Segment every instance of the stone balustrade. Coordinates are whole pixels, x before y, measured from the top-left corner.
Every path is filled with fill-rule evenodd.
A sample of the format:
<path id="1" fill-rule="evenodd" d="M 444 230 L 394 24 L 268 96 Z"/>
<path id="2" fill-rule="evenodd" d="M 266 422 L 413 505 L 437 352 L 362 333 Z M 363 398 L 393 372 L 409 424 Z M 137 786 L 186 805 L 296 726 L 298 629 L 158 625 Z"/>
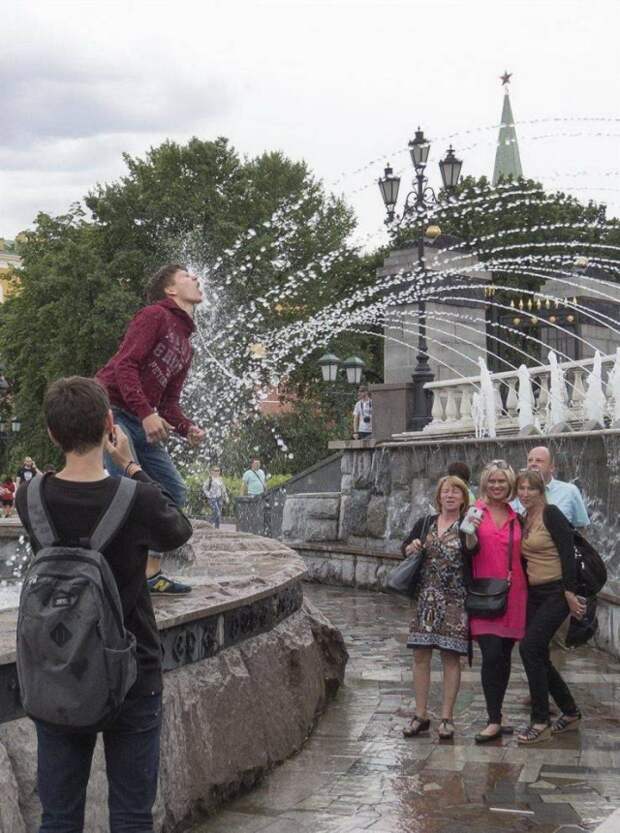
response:
<path id="1" fill-rule="evenodd" d="M 474 394 L 479 393 L 481 377 L 477 375 L 427 383 L 424 387 L 433 394 L 432 421 L 422 430 L 426 434 L 471 436 L 475 433 L 474 405 Z M 587 386 L 594 359 L 558 363 L 566 378 L 564 403 L 568 410 L 568 417 L 563 429 L 584 430 L 609 426 L 618 427 L 619 402 L 615 402 L 614 393 L 609 382 L 609 375 L 616 359 L 616 355 L 608 355 L 601 358 L 602 366 L 603 390 L 605 398 L 605 426 L 588 424 L 586 408 Z M 495 395 L 497 433 L 519 433 L 519 379 L 517 370 L 491 374 Z M 532 392 L 533 412 L 533 423 L 525 429 L 525 434 L 539 431 L 552 432 L 560 426 L 553 426 L 550 421 L 550 387 L 551 365 L 527 367 Z M 397 437 L 411 436 L 411 431 Z"/>

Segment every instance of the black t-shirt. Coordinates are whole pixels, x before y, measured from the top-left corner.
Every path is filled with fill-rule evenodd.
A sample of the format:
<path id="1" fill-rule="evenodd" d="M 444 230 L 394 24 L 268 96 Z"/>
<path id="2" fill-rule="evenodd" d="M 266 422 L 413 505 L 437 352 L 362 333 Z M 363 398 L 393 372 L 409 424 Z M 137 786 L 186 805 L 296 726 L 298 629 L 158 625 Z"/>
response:
<path id="1" fill-rule="evenodd" d="M 137 638 L 138 678 L 131 695 L 162 691 L 160 642 L 150 595 L 145 578 L 145 572 L 148 550 L 165 551 L 179 547 L 190 538 L 192 533 L 191 524 L 155 483 L 142 471 L 133 476 L 138 482 L 134 503 L 125 523 L 103 552 L 110 565 L 119 589 L 125 625 Z M 52 523 L 61 543 L 76 544 L 78 539 L 89 537 L 100 518 L 108 507 L 117 487 L 118 477 L 110 477 L 94 482 L 72 482 L 50 475 L 44 481 L 43 497 Z M 26 529 L 30 533 L 27 505 L 27 484 L 19 486 L 16 497 L 17 512 Z M 31 541 L 36 552 L 38 548 L 31 534 Z"/>

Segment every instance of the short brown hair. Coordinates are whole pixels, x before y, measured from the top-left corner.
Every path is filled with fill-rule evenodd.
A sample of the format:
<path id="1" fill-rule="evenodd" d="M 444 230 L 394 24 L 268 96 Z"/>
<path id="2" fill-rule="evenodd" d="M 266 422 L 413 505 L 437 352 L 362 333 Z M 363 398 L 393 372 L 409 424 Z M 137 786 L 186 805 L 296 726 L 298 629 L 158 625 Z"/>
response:
<path id="1" fill-rule="evenodd" d="M 547 503 L 546 494 L 546 487 L 542 476 L 538 470 L 524 469 L 519 472 L 516 481 L 517 490 L 521 482 L 525 481 L 534 489 L 542 494 L 545 503 Z"/>
<path id="2" fill-rule="evenodd" d="M 156 273 L 151 276 L 146 285 L 146 297 L 148 303 L 154 303 L 166 298 L 165 290 L 172 282 L 175 274 L 179 271 L 186 271 L 186 266 L 181 264 L 167 264 L 159 269 Z"/>
<path id="3" fill-rule="evenodd" d="M 54 440 L 65 453 L 71 452 L 84 453 L 99 445 L 104 435 L 106 418 L 110 408 L 110 404 L 107 393 L 101 384 L 94 379 L 78 376 L 73 376 L 60 379 L 50 384 L 47 390 L 44 401 L 44 413 L 47 427 Z"/>
<path id="4" fill-rule="evenodd" d="M 434 502 L 437 509 L 441 512 L 440 494 L 443 487 L 447 485 L 456 487 L 461 491 L 463 498 L 463 505 L 461 511 L 464 514 L 469 509 L 469 490 L 465 482 L 459 477 L 452 475 L 447 475 L 440 478 L 436 489 Z"/>
<path id="5" fill-rule="evenodd" d="M 469 466 L 465 462 L 459 461 L 455 461 L 450 463 L 447 470 L 448 475 L 452 475 L 458 477 L 466 483 L 469 483 L 471 476 L 471 472 Z"/>

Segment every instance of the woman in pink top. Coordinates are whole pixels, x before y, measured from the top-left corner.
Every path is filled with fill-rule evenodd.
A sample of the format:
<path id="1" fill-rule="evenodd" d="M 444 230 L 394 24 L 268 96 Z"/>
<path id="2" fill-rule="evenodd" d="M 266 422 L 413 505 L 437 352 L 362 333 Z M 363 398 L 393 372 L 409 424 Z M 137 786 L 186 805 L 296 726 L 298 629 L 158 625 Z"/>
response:
<path id="1" fill-rule="evenodd" d="M 493 618 L 470 617 L 471 634 L 478 642 L 482 656 L 481 680 L 487 707 L 489 723 L 475 738 L 477 743 L 484 743 L 499 738 L 506 729 L 502 730 L 502 706 L 511 671 L 511 655 L 515 642 L 523 638 L 525 631 L 527 585 L 521 559 L 521 528 L 517 515 L 509 504 L 515 490 L 515 473 L 504 460 L 493 460 L 482 472 L 479 492 L 480 498 L 475 505 L 483 511 L 482 518 L 476 522 L 479 551 L 472 559 L 472 578 L 506 578 L 509 574 L 509 547 L 512 542 L 512 560 L 507 607 L 503 615 Z"/>

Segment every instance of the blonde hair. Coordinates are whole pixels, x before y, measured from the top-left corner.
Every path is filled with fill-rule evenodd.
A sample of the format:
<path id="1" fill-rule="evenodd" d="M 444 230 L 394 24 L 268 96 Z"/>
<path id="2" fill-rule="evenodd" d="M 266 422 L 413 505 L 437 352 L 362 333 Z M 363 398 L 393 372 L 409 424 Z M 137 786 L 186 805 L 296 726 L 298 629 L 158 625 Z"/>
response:
<path id="1" fill-rule="evenodd" d="M 505 474 L 509 488 L 507 496 L 505 497 L 506 503 L 514 497 L 516 489 L 516 476 L 514 471 L 511 466 L 504 461 L 494 460 L 485 466 L 481 474 L 479 492 L 479 497 L 485 501 L 487 498 L 487 488 L 490 475 L 495 471 L 499 471 Z"/>
<path id="2" fill-rule="evenodd" d="M 535 470 L 525 469 L 518 474 L 516 481 L 516 490 L 522 481 L 526 481 L 532 488 L 541 493 L 544 503 L 547 504 L 545 481 L 539 471 Z"/>
<path id="3" fill-rule="evenodd" d="M 442 488 L 447 485 L 456 487 L 461 491 L 463 498 L 463 505 L 460 511 L 464 514 L 469 509 L 469 490 L 465 482 L 460 478 L 454 475 L 446 475 L 439 480 L 435 493 L 434 504 L 440 513 L 442 508 L 441 506 L 440 495 Z"/>

